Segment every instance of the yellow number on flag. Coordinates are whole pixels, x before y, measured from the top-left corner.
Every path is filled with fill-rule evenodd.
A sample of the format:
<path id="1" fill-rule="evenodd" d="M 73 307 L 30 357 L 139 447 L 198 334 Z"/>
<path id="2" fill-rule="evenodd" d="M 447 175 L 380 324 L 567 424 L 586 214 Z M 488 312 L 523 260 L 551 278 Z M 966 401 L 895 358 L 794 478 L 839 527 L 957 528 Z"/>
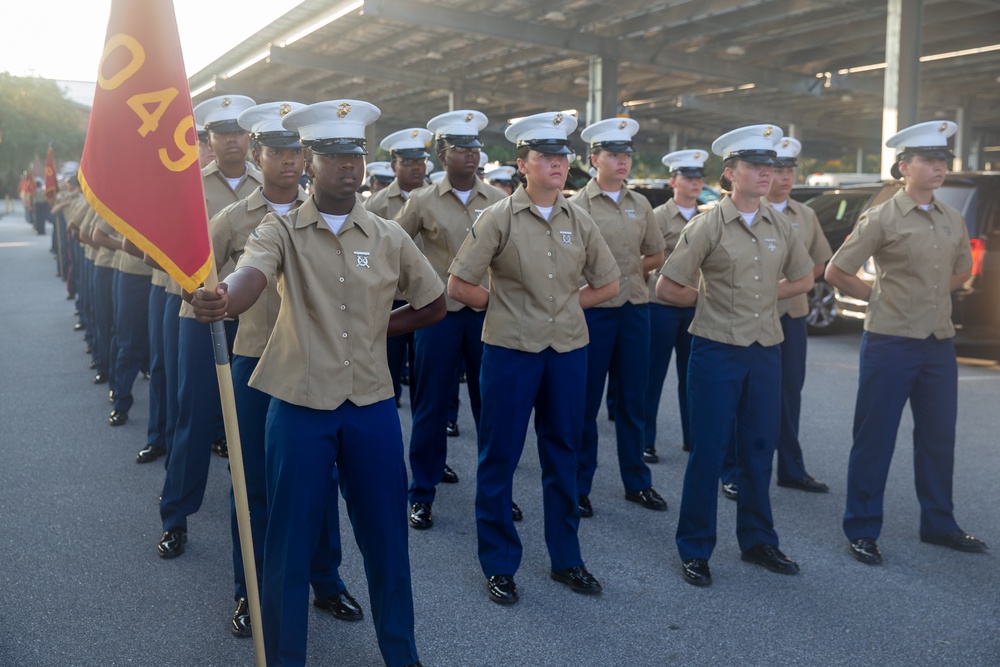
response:
<path id="1" fill-rule="evenodd" d="M 187 130 L 194 130 L 194 120 L 191 115 L 187 115 L 179 121 L 173 135 L 175 146 L 182 151 L 182 157 L 177 160 L 172 160 L 165 148 L 160 148 L 158 152 L 161 161 L 170 171 L 182 172 L 198 160 L 198 150 L 197 143 L 189 144 L 186 140 Z"/>
<path id="2" fill-rule="evenodd" d="M 109 38 L 106 43 L 99 67 L 98 76 L 98 86 L 109 91 L 115 89 L 139 70 L 145 62 L 145 51 L 139 42 L 134 37 L 120 33 Z M 112 52 L 120 46 L 125 48 L 131 53 L 131 59 L 120 71 L 110 78 L 104 77 L 103 70 L 105 62 Z"/>
<path id="3" fill-rule="evenodd" d="M 133 95 L 127 100 L 127 104 L 143 122 L 138 129 L 139 134 L 144 137 L 149 133 L 155 131 L 158 127 L 160 119 L 178 93 L 177 88 L 168 88 L 163 90 Z M 156 105 L 151 112 L 147 110 L 146 105 Z"/>

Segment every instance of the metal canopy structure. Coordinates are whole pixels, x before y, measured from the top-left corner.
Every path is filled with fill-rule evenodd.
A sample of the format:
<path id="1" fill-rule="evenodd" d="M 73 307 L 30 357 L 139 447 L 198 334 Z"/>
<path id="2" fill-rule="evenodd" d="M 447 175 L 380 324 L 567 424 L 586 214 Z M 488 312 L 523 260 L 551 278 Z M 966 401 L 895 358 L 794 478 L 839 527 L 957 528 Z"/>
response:
<path id="1" fill-rule="evenodd" d="M 453 108 L 481 108 L 491 119 L 486 139 L 500 144 L 506 120 L 540 111 L 576 109 L 582 121 L 626 113 L 640 122 L 639 142 L 649 150 L 664 151 L 690 146 L 705 147 L 722 132 L 750 122 L 774 122 L 804 141 L 811 156 L 855 162 L 858 152 L 879 153 L 881 142 L 887 18 L 887 0 L 387 0 L 306 0 L 189 79 L 196 102 L 216 94 L 242 93 L 262 102 L 289 99 L 307 103 L 336 98 L 364 99 L 383 109 L 372 140 L 406 126 L 423 126 L 430 117 Z M 983 151 L 1000 145 L 1000 0 L 922 0 L 921 13 L 918 120 L 958 119 L 971 167 L 1000 162 L 1000 154 Z"/>

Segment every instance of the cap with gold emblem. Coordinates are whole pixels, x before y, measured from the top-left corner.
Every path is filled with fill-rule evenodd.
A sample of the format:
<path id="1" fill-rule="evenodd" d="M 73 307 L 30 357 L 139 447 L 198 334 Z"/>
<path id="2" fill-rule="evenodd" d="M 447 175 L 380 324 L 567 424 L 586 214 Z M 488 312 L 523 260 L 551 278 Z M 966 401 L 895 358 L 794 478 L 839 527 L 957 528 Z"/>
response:
<path id="1" fill-rule="evenodd" d="M 484 173 L 484 175 L 486 180 L 492 183 L 512 183 L 515 175 L 517 171 L 514 167 L 506 165 L 502 165 Z"/>
<path id="2" fill-rule="evenodd" d="M 209 132 L 200 124 L 196 123 L 195 127 L 198 141 L 203 143 L 209 141 Z"/>
<path id="3" fill-rule="evenodd" d="M 297 131 L 303 145 L 310 148 L 313 152 L 324 155 L 345 154 L 367 155 L 365 137 L 366 127 L 378 119 L 381 113 L 379 109 L 371 103 L 355 100 L 332 100 L 309 105 L 291 112 L 284 117 L 282 124 L 286 130 Z"/>
<path id="4" fill-rule="evenodd" d="M 448 147 L 473 148 L 481 148 L 483 144 L 479 141 L 479 132 L 487 126 L 488 122 L 487 116 L 481 112 L 473 110 L 459 110 L 441 114 L 431 119 L 427 124 L 427 129 L 432 132 Z"/>
<path id="5" fill-rule="evenodd" d="M 661 161 L 669 170 L 671 174 L 678 173 L 690 177 L 704 177 L 704 164 L 710 155 L 706 150 L 692 149 L 672 152 L 662 157 Z"/>
<path id="6" fill-rule="evenodd" d="M 592 152 L 597 149 L 618 153 L 633 153 L 633 143 L 632 139 L 639 129 L 638 122 L 630 118 L 610 118 L 591 124 L 582 130 L 581 135 L 582 140 L 589 144 Z"/>
<path id="7" fill-rule="evenodd" d="M 726 133 L 715 140 L 712 145 L 712 152 L 726 160 L 735 158 L 750 163 L 775 166 L 779 165 L 775 147 L 783 137 L 783 131 L 777 125 L 769 124 L 761 124 L 739 128 Z"/>
<path id="8" fill-rule="evenodd" d="M 957 124 L 951 121 L 928 121 L 911 126 L 898 132 L 886 140 L 886 147 L 895 149 L 899 160 L 907 155 L 922 155 L 926 157 L 935 158 L 952 159 L 954 155 L 948 146 L 948 138 L 955 134 L 958 128 Z"/>
<path id="9" fill-rule="evenodd" d="M 577 120 L 574 116 L 560 112 L 544 112 L 522 118 L 508 126 L 505 131 L 505 137 L 519 147 L 526 146 L 538 152 L 550 154 L 569 155 L 574 153 L 569 146 L 568 137 L 577 128 Z"/>
<path id="10" fill-rule="evenodd" d="M 300 103 L 284 101 L 279 101 L 255 106 L 242 112 L 238 118 L 239 125 L 250 133 L 251 139 L 261 145 L 276 148 L 300 148 L 301 144 L 298 133 L 285 129 L 282 123 L 284 117 L 297 109 L 307 106 Z"/>
<path id="11" fill-rule="evenodd" d="M 481 151 L 479 161 L 477 173 L 483 174 L 485 167 L 489 161 L 489 156 L 485 151 Z"/>
<path id="12" fill-rule="evenodd" d="M 239 95 L 228 95 L 214 97 L 199 103 L 193 110 L 196 124 L 202 125 L 206 131 L 219 133 L 238 132 L 243 130 L 238 122 L 239 115 L 244 111 L 256 105 L 255 101 L 250 97 Z"/>
<path id="13" fill-rule="evenodd" d="M 405 159 L 426 158 L 430 156 L 426 148 L 433 139 L 433 132 L 423 128 L 408 128 L 390 134 L 381 141 L 380 146 L 383 150 L 389 151 L 391 156 Z"/>
<path id="14" fill-rule="evenodd" d="M 776 148 L 777 157 L 780 163 L 779 167 L 798 167 L 797 158 L 801 151 L 801 142 L 795 138 L 789 137 L 784 137 L 777 143 Z"/>

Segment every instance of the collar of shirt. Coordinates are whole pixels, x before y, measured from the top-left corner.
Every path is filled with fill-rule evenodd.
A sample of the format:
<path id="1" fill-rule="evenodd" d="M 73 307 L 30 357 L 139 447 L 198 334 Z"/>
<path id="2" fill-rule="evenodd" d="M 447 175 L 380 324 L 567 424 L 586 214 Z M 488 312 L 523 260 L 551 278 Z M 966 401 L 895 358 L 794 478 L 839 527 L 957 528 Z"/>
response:
<path id="1" fill-rule="evenodd" d="M 588 198 L 591 199 L 604 195 L 604 192 L 598 183 L 596 178 L 592 178 L 586 185 L 584 189 Z M 622 204 L 626 199 L 635 193 L 623 185 L 620 191 L 621 193 L 617 202 L 612 201 L 616 206 Z"/>
<path id="2" fill-rule="evenodd" d="M 263 186 L 258 186 L 247 198 L 247 211 L 253 211 L 268 206 L 269 202 L 263 194 Z M 309 195 L 299 186 L 296 199 L 293 203 L 292 211 L 308 199 Z"/>
<path id="3" fill-rule="evenodd" d="M 729 196 L 725 196 L 718 205 L 724 223 L 739 221 L 741 225 L 750 229 L 743 221 L 741 213 L 736 207 Z M 773 216 L 778 215 L 770 206 L 761 204 L 755 217 L 753 222 L 766 222 L 769 224 L 774 224 Z"/>
<path id="4" fill-rule="evenodd" d="M 905 216 L 911 211 L 919 206 L 915 200 L 902 188 L 893 197 L 894 202 L 901 215 Z M 932 201 L 930 211 L 943 212 L 936 197 Z"/>
<path id="5" fill-rule="evenodd" d="M 339 233 L 341 235 L 352 227 L 356 227 L 367 236 L 371 236 L 374 214 L 369 213 L 361 204 L 356 202 Z M 295 228 L 303 228 L 320 222 L 321 218 L 313 196 L 310 196 L 297 210 L 291 226 Z"/>
<path id="6" fill-rule="evenodd" d="M 525 209 L 533 209 L 531 212 L 544 221 L 544 216 L 541 215 L 523 187 L 519 187 L 511 197 L 511 208 L 513 215 Z M 550 215 L 548 221 L 550 221 L 555 217 L 557 207 L 568 214 L 570 204 L 561 193 L 558 193 L 554 206 L 552 215 Z"/>
<path id="7" fill-rule="evenodd" d="M 471 189 L 469 198 L 470 202 L 474 197 L 480 196 L 485 197 L 486 195 L 484 188 L 488 186 L 476 176 Z M 446 175 L 436 186 L 438 195 L 443 196 L 454 189 Z"/>

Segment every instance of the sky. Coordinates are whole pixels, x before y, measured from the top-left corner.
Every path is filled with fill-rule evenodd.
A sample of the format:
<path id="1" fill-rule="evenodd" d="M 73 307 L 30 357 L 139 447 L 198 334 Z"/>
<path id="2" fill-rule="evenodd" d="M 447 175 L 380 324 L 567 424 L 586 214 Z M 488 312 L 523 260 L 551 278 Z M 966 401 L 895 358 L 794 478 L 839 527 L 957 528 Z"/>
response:
<path id="1" fill-rule="evenodd" d="M 0 44 L 0 70 L 19 76 L 33 75 L 56 80 L 94 82 L 104 43 L 111 0 L 42 0 L 30 5 L 31 18 L 18 29 L 17 21 L 9 21 Z M 173 0 L 186 69 L 189 76 L 202 69 L 231 48 L 299 4 L 300 0 Z M 227 39 L 219 39 L 220 26 L 224 26 Z"/>

